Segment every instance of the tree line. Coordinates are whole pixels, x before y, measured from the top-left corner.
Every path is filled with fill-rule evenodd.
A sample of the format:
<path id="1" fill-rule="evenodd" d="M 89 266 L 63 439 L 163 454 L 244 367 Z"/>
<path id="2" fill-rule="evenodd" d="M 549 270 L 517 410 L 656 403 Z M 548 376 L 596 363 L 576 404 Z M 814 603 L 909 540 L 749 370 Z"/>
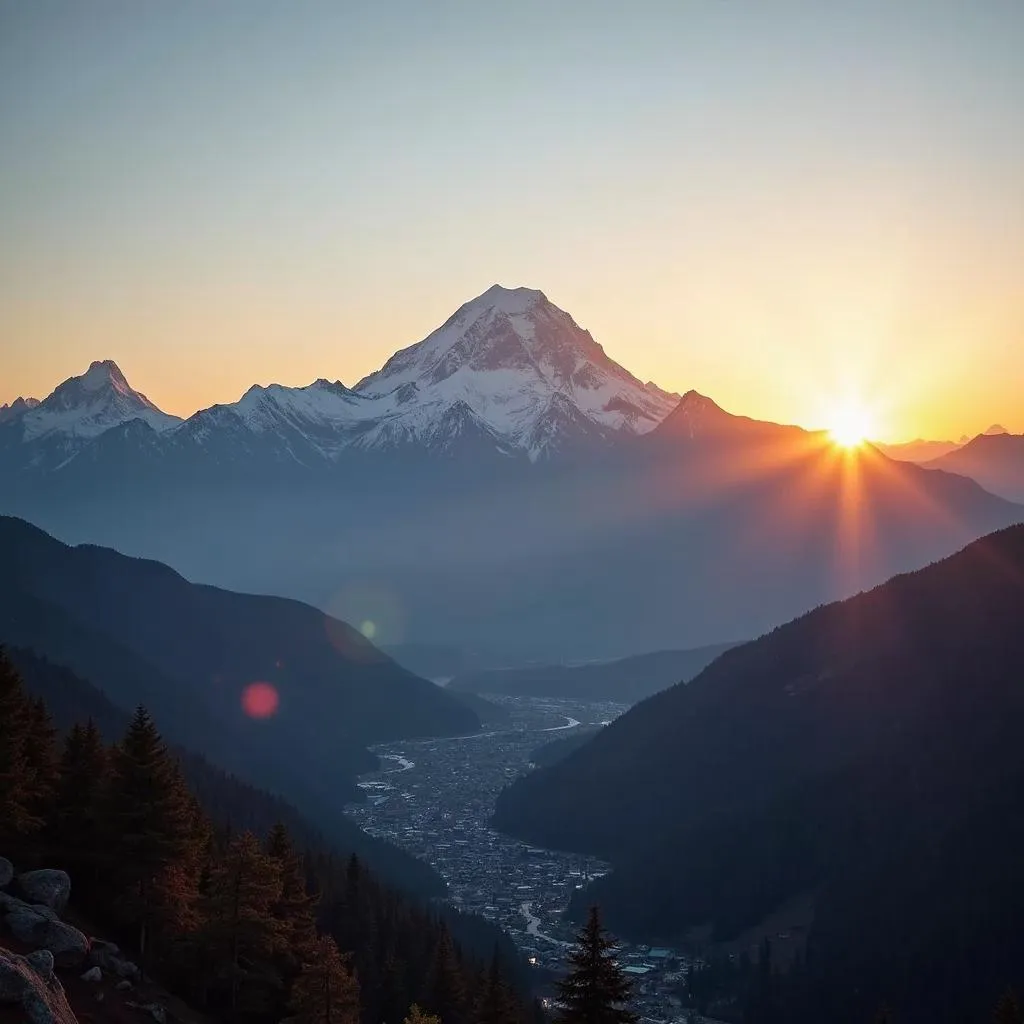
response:
<path id="1" fill-rule="evenodd" d="M 14 667 L 0 649 L 0 853 L 22 867 L 59 867 L 72 875 L 76 908 L 99 930 L 132 951 L 142 970 L 197 1006 L 232 1021 L 257 1024 L 293 1017 L 301 1024 L 398 1024 L 407 1018 L 425 1024 L 434 1016 L 447 1024 L 523 1024 L 542 1017 L 539 1006 L 522 997 L 511 984 L 496 949 L 489 966 L 465 956 L 443 920 L 380 882 L 355 855 L 344 858 L 325 847 L 300 849 L 283 823 L 260 836 L 212 819 L 186 784 L 178 758 L 170 751 L 146 709 L 138 708 L 120 740 L 109 746 L 92 720 L 76 724 L 60 739 L 43 700 L 27 695 Z"/>

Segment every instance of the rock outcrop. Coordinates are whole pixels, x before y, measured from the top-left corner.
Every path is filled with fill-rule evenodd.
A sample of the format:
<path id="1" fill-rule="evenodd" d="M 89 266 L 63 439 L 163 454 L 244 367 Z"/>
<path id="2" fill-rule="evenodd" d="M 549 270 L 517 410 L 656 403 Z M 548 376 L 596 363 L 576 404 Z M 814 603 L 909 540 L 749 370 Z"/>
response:
<path id="1" fill-rule="evenodd" d="M 35 952 L 26 958 L 0 948 L 0 1005 L 19 1005 L 28 1024 L 79 1024 L 69 1005 L 61 983 L 53 973 L 53 958 Z"/>
<path id="2" fill-rule="evenodd" d="M 0 890 L 9 885 L 14 876 L 14 868 L 11 862 L 5 858 L 0 857 Z"/>
<path id="3" fill-rule="evenodd" d="M 60 967 L 79 968 L 90 951 L 90 940 L 80 931 L 60 919 L 67 905 L 71 889 L 71 881 L 66 872 L 54 869 L 41 869 L 16 875 L 10 862 L 0 858 L 0 882 L 6 877 L 6 886 L 12 883 L 19 896 L 0 890 L 0 918 L 4 927 L 20 942 L 46 953 Z"/>
<path id="4" fill-rule="evenodd" d="M 22 909 L 7 913 L 5 923 L 8 930 L 20 942 L 52 953 L 56 964 L 61 967 L 77 968 L 84 962 L 90 950 L 90 941 L 81 931 L 66 923 L 37 912 L 34 908 Z"/>

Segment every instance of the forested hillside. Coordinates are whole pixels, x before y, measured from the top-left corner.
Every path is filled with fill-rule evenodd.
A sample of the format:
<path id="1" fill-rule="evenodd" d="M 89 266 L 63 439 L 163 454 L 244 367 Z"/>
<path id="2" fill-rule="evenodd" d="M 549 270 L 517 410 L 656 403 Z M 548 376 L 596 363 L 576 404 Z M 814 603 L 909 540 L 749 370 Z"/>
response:
<path id="1" fill-rule="evenodd" d="M 386 883 L 401 890 L 426 898 L 444 895 L 444 882 L 428 865 L 388 843 L 370 836 L 342 813 L 331 813 L 315 819 L 300 813 L 292 804 L 213 765 L 208 759 L 181 745 L 172 745 L 173 754 L 178 758 L 191 791 L 198 797 L 205 811 L 216 821 L 233 830 L 249 830 L 263 835 L 276 823 L 284 823 L 295 840 L 306 848 L 330 845 L 341 857 L 355 853 Z M 75 724 L 92 719 L 105 743 L 113 743 L 124 734 L 132 715 L 113 705 L 99 689 L 69 670 L 22 648 L 12 648 L 7 652 L 29 695 L 44 700 L 59 734 L 65 734 Z"/>
<path id="2" fill-rule="evenodd" d="M 498 799 L 498 825 L 535 843 L 594 852 L 611 860 L 615 870 L 586 894 L 605 905 L 611 926 L 635 935 L 682 940 L 701 928 L 716 941 L 729 940 L 797 897 L 811 902 L 813 916 L 802 973 L 792 985 L 788 1020 L 865 1020 L 885 1000 L 907 1021 L 948 1020 L 987 1012 L 1009 982 L 1021 982 L 1024 959 L 1024 874 L 1018 852 L 1024 839 L 1024 744 L 1024 528 L 1014 527 L 984 538 L 952 557 L 844 602 L 823 607 L 719 658 L 696 679 L 638 705 L 569 757 L 518 781 Z"/>
<path id="3" fill-rule="evenodd" d="M 141 968 L 193 1003 L 238 1022 L 276 1021 L 290 1012 L 306 1019 L 323 1019 L 326 998 L 343 1009 L 335 1021 L 401 1021 L 414 1002 L 456 1024 L 485 1019 L 515 1024 L 532 1013 L 498 971 L 462 951 L 447 924 L 381 884 L 356 856 L 340 857 L 327 846 L 300 848 L 282 823 L 259 835 L 212 818 L 187 785 L 179 760 L 168 750 L 146 710 L 138 708 L 117 744 L 108 747 L 92 720 L 72 726 L 60 744 L 44 701 L 27 695 L 11 662 L 0 654 L 0 847 L 21 868 L 44 866 L 66 869 L 75 881 L 73 895 L 78 910 L 134 954 Z M 236 787 L 231 800 L 244 805 L 249 794 Z"/>

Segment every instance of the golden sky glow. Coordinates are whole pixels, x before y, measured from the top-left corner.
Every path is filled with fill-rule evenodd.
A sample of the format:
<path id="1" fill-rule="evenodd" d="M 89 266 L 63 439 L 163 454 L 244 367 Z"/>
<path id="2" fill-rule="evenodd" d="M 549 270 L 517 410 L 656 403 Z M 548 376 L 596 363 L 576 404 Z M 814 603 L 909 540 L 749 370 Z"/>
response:
<path id="1" fill-rule="evenodd" d="M 0 25 L 0 402 L 44 393 L 97 358 L 114 358 L 133 385 L 178 415 L 240 396 L 251 383 L 305 384 L 320 376 L 354 382 L 494 283 L 541 288 L 635 374 L 674 391 L 695 388 L 735 413 L 828 429 L 843 402 L 867 410 L 876 439 L 957 438 L 998 422 L 1024 433 L 1024 70 L 1024 6 L 1011 2 L 802 4 L 640 3 L 357 5 L 223 0 L 219 5 L 126 5 L 107 22 L 71 2 L 59 15 L 46 5 L 3 5 Z"/>
<path id="2" fill-rule="evenodd" d="M 866 441 L 879 436 L 880 432 L 865 407 L 848 404 L 837 407 L 828 425 L 830 435 L 835 443 L 845 448 L 856 448 Z"/>

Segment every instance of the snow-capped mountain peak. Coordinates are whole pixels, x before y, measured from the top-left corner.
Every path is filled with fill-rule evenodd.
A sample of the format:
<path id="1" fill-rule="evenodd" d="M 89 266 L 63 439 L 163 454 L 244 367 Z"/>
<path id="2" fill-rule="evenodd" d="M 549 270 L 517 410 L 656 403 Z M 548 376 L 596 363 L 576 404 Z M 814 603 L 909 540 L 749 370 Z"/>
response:
<path id="1" fill-rule="evenodd" d="M 112 388 L 120 394 L 127 396 L 133 393 L 118 365 L 112 359 L 92 361 L 86 373 L 77 378 L 73 378 L 81 389 L 88 392 L 97 391 L 107 388 Z"/>
<path id="2" fill-rule="evenodd" d="M 81 439 L 93 438 L 113 427 L 137 418 L 142 419 L 159 432 L 179 424 L 180 418 L 162 412 L 143 394 L 132 389 L 114 360 L 94 361 L 83 375 L 67 379 L 35 407 L 23 413 L 21 420 L 26 441 L 36 440 L 53 435 Z"/>
<path id="3" fill-rule="evenodd" d="M 523 315 L 539 304 L 549 302 L 543 291 L 525 287 L 507 288 L 498 284 L 494 284 L 478 297 L 465 304 L 463 308 L 472 307 L 483 309 L 493 309 L 509 315 Z"/>
<path id="4" fill-rule="evenodd" d="M 433 422 L 456 402 L 464 402 L 484 424 L 515 447 L 525 448 L 533 459 L 561 443 L 566 431 L 546 428 L 552 414 L 552 398 L 557 395 L 597 429 L 640 434 L 652 429 L 674 407 L 676 399 L 652 386 L 643 384 L 610 358 L 592 336 L 537 289 L 494 286 L 461 307 L 426 339 L 396 353 L 381 369 L 356 384 L 356 393 L 374 400 L 394 396 L 394 415 L 408 418 L 414 435 L 417 421 Z M 404 409 L 397 409 L 400 394 Z"/>

